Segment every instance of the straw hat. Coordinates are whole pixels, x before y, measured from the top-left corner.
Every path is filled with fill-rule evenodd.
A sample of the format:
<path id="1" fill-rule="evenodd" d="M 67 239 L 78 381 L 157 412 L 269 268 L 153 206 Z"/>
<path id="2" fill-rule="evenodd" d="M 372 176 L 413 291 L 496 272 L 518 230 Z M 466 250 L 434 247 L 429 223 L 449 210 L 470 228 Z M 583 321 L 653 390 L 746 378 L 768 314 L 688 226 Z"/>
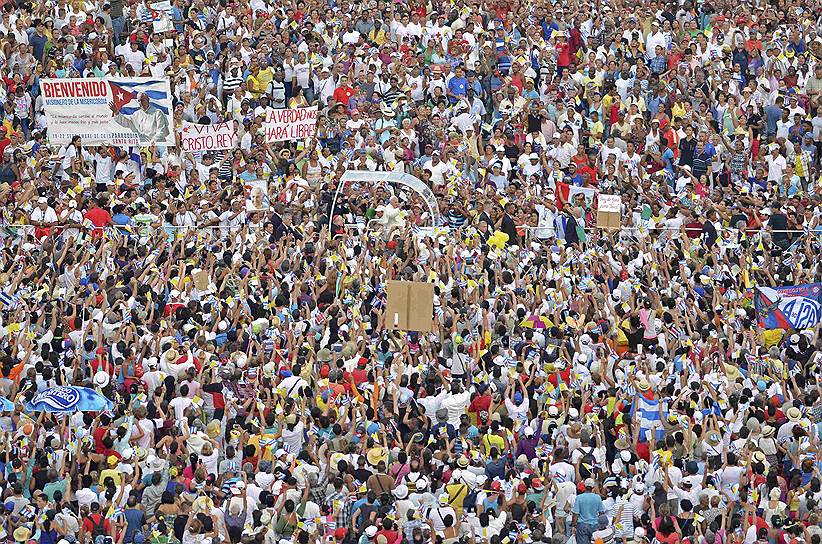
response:
<path id="1" fill-rule="evenodd" d="M 786 411 L 786 415 L 790 421 L 794 422 L 799 421 L 802 417 L 801 411 L 796 407 L 791 407 Z"/>
<path id="2" fill-rule="evenodd" d="M 176 349 L 172 348 L 171 348 L 164 353 L 163 357 L 165 361 L 170 363 L 176 361 L 180 357 L 179 353 Z"/>
<path id="3" fill-rule="evenodd" d="M 727 377 L 731 382 L 735 382 L 741 375 L 741 373 L 736 365 L 726 364 L 724 366 Z"/>
<path id="4" fill-rule="evenodd" d="M 767 425 L 762 429 L 762 436 L 766 438 L 771 437 L 773 436 L 775 431 L 774 427 Z"/>
<path id="5" fill-rule="evenodd" d="M 643 378 L 637 382 L 636 385 L 636 389 L 640 391 L 646 391 L 650 389 L 650 384 L 646 378 Z"/>
<path id="6" fill-rule="evenodd" d="M 367 451 L 366 457 L 367 461 L 370 465 L 375 466 L 381 461 L 387 461 L 388 451 L 383 447 L 375 447 Z"/>
<path id="7" fill-rule="evenodd" d="M 22 526 L 14 530 L 13 535 L 14 541 L 22 543 L 26 542 L 31 539 L 32 533 L 28 527 Z"/>

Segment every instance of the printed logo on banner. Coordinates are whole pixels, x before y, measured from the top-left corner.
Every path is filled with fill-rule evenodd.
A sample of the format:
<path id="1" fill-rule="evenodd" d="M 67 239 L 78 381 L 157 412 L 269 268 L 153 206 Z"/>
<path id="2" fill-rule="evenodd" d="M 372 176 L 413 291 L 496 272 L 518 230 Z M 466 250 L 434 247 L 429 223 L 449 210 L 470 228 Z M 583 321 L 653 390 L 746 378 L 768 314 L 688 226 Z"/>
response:
<path id="1" fill-rule="evenodd" d="M 793 286 L 772 288 L 766 287 L 757 288 L 754 299 L 755 307 L 761 327 L 768 329 L 780 328 L 785 329 L 803 329 L 813 327 L 822 321 L 822 283 L 816 283 Z"/>
<path id="2" fill-rule="evenodd" d="M 56 410 L 71 410 L 77 405 L 80 399 L 80 395 L 78 391 L 68 387 L 58 386 L 35 396 L 32 401 L 32 405 L 44 404 Z"/>

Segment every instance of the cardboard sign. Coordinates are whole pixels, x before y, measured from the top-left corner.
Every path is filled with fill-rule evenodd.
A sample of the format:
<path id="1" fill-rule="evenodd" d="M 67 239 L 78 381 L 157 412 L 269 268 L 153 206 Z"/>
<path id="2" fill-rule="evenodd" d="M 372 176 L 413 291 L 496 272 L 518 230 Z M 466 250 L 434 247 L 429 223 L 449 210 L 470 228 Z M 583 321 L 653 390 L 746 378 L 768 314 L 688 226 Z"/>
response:
<path id="1" fill-rule="evenodd" d="M 198 291 L 204 291 L 208 290 L 210 281 L 209 273 L 205 270 L 200 270 L 193 273 L 193 278 L 194 284 Z"/>
<path id="2" fill-rule="evenodd" d="M 387 329 L 409 331 L 430 332 L 433 328 L 433 305 L 434 287 L 432 283 L 401 281 L 389 281 L 386 286 L 387 300 L 385 314 L 385 325 Z"/>
<path id="3" fill-rule="evenodd" d="M 597 227 L 612 230 L 619 229 L 621 225 L 621 195 L 612 195 L 598 194 Z"/>

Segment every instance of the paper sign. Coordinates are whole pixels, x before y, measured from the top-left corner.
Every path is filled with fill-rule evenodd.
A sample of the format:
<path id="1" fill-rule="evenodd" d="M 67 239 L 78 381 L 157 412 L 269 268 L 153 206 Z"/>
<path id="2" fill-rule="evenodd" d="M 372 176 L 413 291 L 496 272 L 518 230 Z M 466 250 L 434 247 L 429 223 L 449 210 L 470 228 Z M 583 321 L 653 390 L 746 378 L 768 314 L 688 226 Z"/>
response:
<path id="1" fill-rule="evenodd" d="M 150 11 L 154 33 L 161 33 L 173 30 L 172 17 L 173 9 L 169 0 L 151 3 L 150 6 Z"/>
<path id="2" fill-rule="evenodd" d="M 318 111 L 317 105 L 309 108 L 277 109 L 269 111 L 263 127 L 265 134 L 266 141 L 270 143 L 282 141 L 299 140 L 313 137 L 315 133 Z"/>
<path id="3" fill-rule="evenodd" d="M 603 212 L 610 212 L 621 213 L 621 196 L 617 195 L 610 195 L 600 194 L 598 197 L 598 211 Z"/>
<path id="4" fill-rule="evenodd" d="M 181 132 L 180 144 L 181 150 L 190 152 L 201 151 L 229 150 L 235 148 L 237 141 L 237 135 L 233 121 L 208 125 L 204 125 L 183 121 Z"/>
<path id="5" fill-rule="evenodd" d="M 266 180 L 257 179 L 244 182 L 247 197 L 246 200 L 246 212 L 265 211 L 270 208 L 270 200 L 268 194 L 268 189 Z"/>

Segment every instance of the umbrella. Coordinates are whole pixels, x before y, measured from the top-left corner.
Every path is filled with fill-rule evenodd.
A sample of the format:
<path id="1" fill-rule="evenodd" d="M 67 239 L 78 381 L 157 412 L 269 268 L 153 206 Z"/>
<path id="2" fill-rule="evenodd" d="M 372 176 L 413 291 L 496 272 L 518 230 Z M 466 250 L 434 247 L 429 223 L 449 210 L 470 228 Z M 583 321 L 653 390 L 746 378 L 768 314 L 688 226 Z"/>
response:
<path id="1" fill-rule="evenodd" d="M 91 388 L 71 386 L 61 386 L 49 389 L 35 396 L 31 401 L 26 403 L 26 410 L 32 412 L 65 413 L 92 411 L 97 412 L 113 409 L 113 402 L 98 392 Z"/>
<path id="2" fill-rule="evenodd" d="M 14 411 L 15 407 L 13 402 L 8 399 L 4 397 L 0 396 L 0 412 Z"/>
<path id="3" fill-rule="evenodd" d="M 548 328 L 552 325 L 550 321 L 547 317 L 543 316 L 536 315 L 532 315 L 521 322 L 520 325 L 527 328 L 538 329 L 544 329 Z"/>

